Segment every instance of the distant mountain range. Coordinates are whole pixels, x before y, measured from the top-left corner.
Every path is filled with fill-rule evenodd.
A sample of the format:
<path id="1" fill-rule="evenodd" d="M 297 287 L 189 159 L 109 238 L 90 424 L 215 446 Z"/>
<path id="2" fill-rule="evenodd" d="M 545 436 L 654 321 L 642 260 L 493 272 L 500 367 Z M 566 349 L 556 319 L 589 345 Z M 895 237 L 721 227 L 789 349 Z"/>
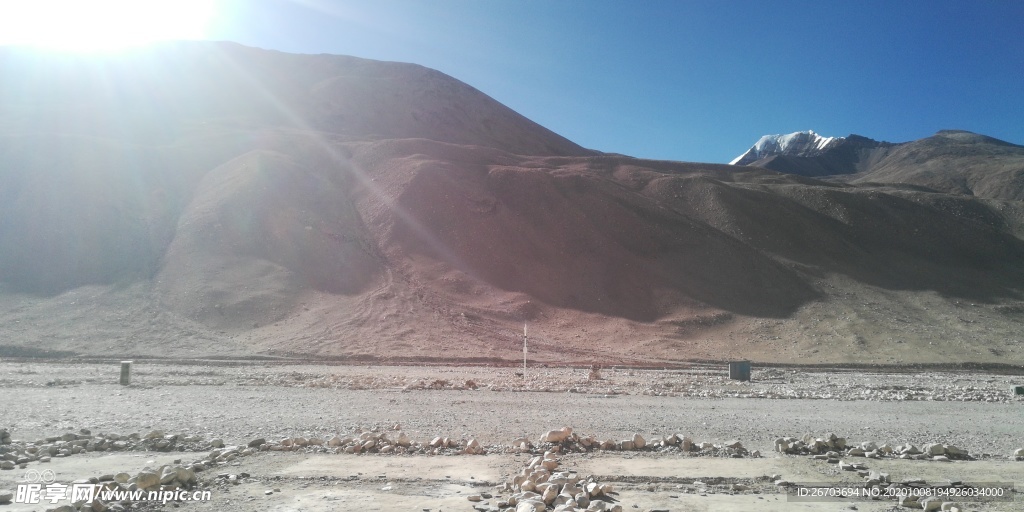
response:
<path id="1" fill-rule="evenodd" d="M 906 143 L 881 142 L 857 135 L 845 137 L 822 137 L 810 131 L 781 135 L 766 135 L 747 151 L 733 161 L 732 165 L 750 165 L 789 174 L 811 177 L 828 177 L 850 183 L 866 184 L 871 183 L 913 186 L 932 191 L 1008 200 L 1024 200 L 1024 147 L 982 135 L 960 130 L 943 130 L 931 137 Z"/>

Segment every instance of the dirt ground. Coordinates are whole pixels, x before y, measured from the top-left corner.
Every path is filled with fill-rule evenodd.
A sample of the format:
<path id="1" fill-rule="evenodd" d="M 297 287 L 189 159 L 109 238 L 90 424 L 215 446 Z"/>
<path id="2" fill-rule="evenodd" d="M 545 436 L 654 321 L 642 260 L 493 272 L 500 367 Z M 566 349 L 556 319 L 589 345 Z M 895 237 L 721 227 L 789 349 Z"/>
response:
<path id="1" fill-rule="evenodd" d="M 571 425 L 577 433 L 622 440 L 637 432 L 649 439 L 677 432 L 691 436 L 695 442 L 720 443 L 738 438 L 748 450 L 759 450 L 762 457 L 730 458 L 698 456 L 668 451 L 572 453 L 561 456 L 562 467 L 616 486 L 614 500 L 628 510 L 719 511 L 883 511 L 893 509 L 895 501 L 796 502 L 772 484 L 773 475 L 793 482 L 858 483 L 863 479 L 824 461 L 772 452 L 774 438 L 834 432 L 852 442 L 947 443 L 969 450 L 977 460 L 949 462 L 857 459 L 870 469 L 889 473 L 894 481 L 919 477 L 929 482 L 1013 482 L 1018 489 L 1024 487 L 1024 464 L 1006 457 L 1024 444 L 1024 400 L 1009 393 L 1021 376 L 943 372 L 883 373 L 756 369 L 750 383 L 729 382 L 722 367 L 702 366 L 681 370 L 603 369 L 595 380 L 584 369 L 528 368 L 525 380 L 515 368 L 461 367 L 382 367 L 135 363 L 132 386 L 117 386 L 117 364 L 7 361 L 0 363 L 0 380 L 4 393 L 1 428 L 8 428 L 14 440 L 32 440 L 87 428 L 94 433 L 144 434 L 152 429 L 245 445 L 251 438 L 323 437 L 369 429 L 390 430 L 398 426 L 414 440 L 425 442 L 436 436 L 478 440 L 489 450 L 486 455 L 417 455 L 259 452 L 200 474 L 200 483 L 212 493 L 212 501 L 137 505 L 144 510 L 248 511 L 349 510 L 474 512 L 469 496 L 490 492 L 490 505 L 509 494 L 496 488 L 521 470 L 531 456 L 507 449 L 519 435 L 537 441 L 544 431 Z M 180 452 L 91 452 L 29 464 L 28 469 L 52 469 L 58 483 L 123 471 L 131 473 L 181 460 L 186 464 L 206 457 L 205 450 Z M 966 510 L 1007 512 L 1022 509 L 1021 495 L 1015 502 L 967 503 Z M 0 488 L 13 490 L 25 477 L 26 468 L 0 472 Z M 0 505 L 2 511 L 44 510 L 48 505 Z M 217 474 L 249 474 L 234 486 Z"/>

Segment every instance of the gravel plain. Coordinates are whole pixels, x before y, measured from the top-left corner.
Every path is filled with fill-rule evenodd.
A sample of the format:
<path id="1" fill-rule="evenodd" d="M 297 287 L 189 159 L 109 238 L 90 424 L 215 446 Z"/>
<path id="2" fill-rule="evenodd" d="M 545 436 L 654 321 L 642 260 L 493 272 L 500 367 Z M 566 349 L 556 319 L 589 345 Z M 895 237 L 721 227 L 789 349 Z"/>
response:
<path id="1" fill-rule="evenodd" d="M 240 442 L 255 436 L 331 435 L 360 428 L 389 428 L 398 423 L 409 435 L 468 437 L 495 444 L 565 426 L 601 437 L 682 432 L 704 440 L 744 439 L 753 448 L 769 452 L 776 437 L 833 431 L 852 440 L 898 443 L 948 442 L 979 453 L 1007 454 L 1024 444 L 1024 397 L 1013 395 L 1012 386 L 1024 380 L 1024 376 L 943 372 L 884 373 L 779 369 L 754 370 L 751 382 L 729 381 L 726 368 L 711 366 L 667 370 L 601 369 L 593 379 L 589 369 L 528 368 L 524 379 L 521 368 L 463 367 L 256 365 L 134 363 L 132 386 L 118 386 L 118 364 L 90 364 L 6 362 L 0 365 L 0 384 L 8 393 L 4 406 L 6 425 L 16 437 L 33 438 L 86 427 L 95 432 L 131 433 L 152 429 L 213 436 Z"/>
<path id="2" fill-rule="evenodd" d="M 144 434 L 154 429 L 244 446 L 257 436 L 273 441 L 296 436 L 327 438 L 366 430 L 391 431 L 398 428 L 420 443 L 441 435 L 462 441 L 475 438 L 492 453 L 484 457 L 465 455 L 436 467 L 445 456 L 338 455 L 259 452 L 240 463 L 254 477 L 251 487 L 220 486 L 222 497 L 212 503 L 180 505 L 197 510 L 456 510 L 473 511 L 464 495 L 503 481 L 520 469 L 525 460 L 502 448 L 521 436 L 537 440 L 544 431 L 570 426 L 579 434 L 622 440 L 638 433 L 650 440 L 674 433 L 686 434 L 696 442 L 722 443 L 738 439 L 747 450 L 760 450 L 761 459 L 724 459 L 722 467 L 699 462 L 704 459 L 658 453 L 604 453 L 565 456 L 575 464 L 621 475 L 622 496 L 649 510 L 788 510 L 795 506 L 764 486 L 769 473 L 840 476 L 832 465 L 772 452 L 776 438 L 833 432 L 853 443 L 947 443 L 968 450 L 977 461 L 904 466 L 912 461 L 878 462 L 892 466 L 895 474 L 923 474 L 962 478 L 982 470 L 1011 479 L 1024 479 L 1024 464 L 1006 460 L 1024 444 L 1024 398 L 1011 392 L 1020 375 L 942 371 L 907 371 L 891 373 L 829 369 L 814 370 L 755 368 L 751 382 L 730 381 L 725 366 L 703 365 L 675 369 L 589 368 L 527 368 L 489 367 L 369 366 L 135 362 L 131 386 L 117 386 L 119 364 L 58 361 L 5 361 L 0 364 L 0 384 L 4 391 L 2 423 L 16 440 L 33 440 L 88 428 L 92 433 Z M 720 492 L 702 503 L 685 500 L 706 498 L 692 489 L 692 480 L 702 476 L 752 486 L 758 494 Z M 420 477 L 368 481 L 362 473 L 399 474 L 413 467 Z M 0 488 L 16 485 L 14 472 L 0 472 Z M 448 483 L 454 467 L 478 475 Z M 847 510 L 833 503 L 808 505 L 807 510 Z M 861 503 L 859 510 L 890 510 L 879 503 Z M 976 510 L 1013 510 L 1012 505 L 1002 504 Z M 381 493 L 394 499 L 378 505 Z M 72 459 L 100 456 L 89 453 L 66 458 Z M 146 509 L 178 508 L 148 504 Z"/>

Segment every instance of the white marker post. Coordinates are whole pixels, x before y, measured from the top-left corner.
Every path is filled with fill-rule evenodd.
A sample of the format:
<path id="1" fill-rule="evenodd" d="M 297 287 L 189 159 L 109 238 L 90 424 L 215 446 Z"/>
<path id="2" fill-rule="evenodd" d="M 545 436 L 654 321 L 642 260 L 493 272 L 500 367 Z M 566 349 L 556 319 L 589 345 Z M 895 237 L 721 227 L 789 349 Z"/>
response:
<path id="1" fill-rule="evenodd" d="M 527 354 L 527 325 L 524 321 L 523 340 L 523 377 L 525 380 L 526 376 Z"/>

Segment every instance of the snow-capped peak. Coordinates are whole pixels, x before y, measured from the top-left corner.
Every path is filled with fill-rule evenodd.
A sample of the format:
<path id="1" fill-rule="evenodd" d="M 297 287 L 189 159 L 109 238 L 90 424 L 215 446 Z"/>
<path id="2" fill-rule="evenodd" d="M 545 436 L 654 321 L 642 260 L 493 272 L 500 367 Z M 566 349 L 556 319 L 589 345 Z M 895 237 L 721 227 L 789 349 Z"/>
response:
<path id="1" fill-rule="evenodd" d="M 729 163 L 733 165 L 745 165 L 760 159 L 773 155 L 783 155 L 807 157 L 819 155 L 837 143 L 846 139 L 842 137 L 822 137 L 812 130 L 784 134 L 766 135 L 762 137 L 746 152 Z"/>

